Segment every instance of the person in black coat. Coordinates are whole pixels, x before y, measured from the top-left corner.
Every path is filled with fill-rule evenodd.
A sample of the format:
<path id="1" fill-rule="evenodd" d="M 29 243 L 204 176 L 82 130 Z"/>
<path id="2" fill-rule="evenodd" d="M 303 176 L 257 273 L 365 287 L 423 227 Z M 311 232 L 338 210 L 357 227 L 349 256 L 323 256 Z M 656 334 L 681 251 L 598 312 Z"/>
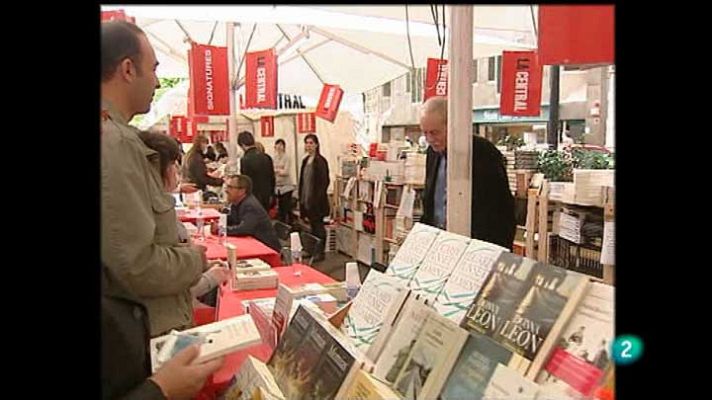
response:
<path id="1" fill-rule="evenodd" d="M 250 176 L 253 186 L 252 192 L 264 209 L 269 211 L 275 186 L 275 177 L 273 163 L 271 157 L 262 152 L 259 152 L 255 145 L 255 141 L 253 136 L 249 131 L 244 131 L 239 133 L 237 141 L 239 145 L 245 153 L 240 162 L 240 171 L 242 175 Z"/>
<path id="2" fill-rule="evenodd" d="M 471 237 L 505 247 L 511 251 L 516 228 L 514 213 L 514 199 L 509 188 L 504 158 L 494 145 L 482 137 L 474 136 L 472 147 L 473 166 L 472 184 Z M 427 151 L 426 166 L 426 180 L 423 195 L 424 212 L 420 222 L 445 229 L 447 159 L 447 100 L 443 97 L 432 97 L 425 102 L 421 113 L 420 124 L 430 146 Z"/>
<path id="3" fill-rule="evenodd" d="M 322 240 L 319 247 L 315 249 L 314 260 L 319 261 L 324 258 L 324 246 L 326 239 L 326 232 L 324 227 L 323 218 L 331 213 L 327 190 L 330 183 L 328 162 L 320 153 L 318 136 L 309 133 L 304 139 L 306 155 L 301 164 L 299 183 L 299 197 L 300 217 L 310 224 L 312 234 Z"/>
<path id="4" fill-rule="evenodd" d="M 181 351 L 173 358 L 165 363 L 151 376 L 149 324 L 147 310 L 143 305 L 114 275 L 102 262 L 101 269 L 101 287 L 102 291 L 101 306 L 101 373 L 102 399 L 143 400 L 160 400 L 176 398 L 191 398 L 200 391 L 208 377 L 220 368 L 223 362 L 222 358 L 199 364 L 191 363 L 199 354 L 198 346 L 192 346 Z"/>
<path id="5" fill-rule="evenodd" d="M 252 181 L 247 175 L 237 175 L 230 178 L 227 185 L 226 192 L 227 198 L 230 203 L 228 218 L 227 234 L 230 236 L 241 236 L 248 235 L 252 236 L 256 239 L 278 252 L 281 252 L 281 246 L 275 230 L 265 210 L 252 193 Z"/>

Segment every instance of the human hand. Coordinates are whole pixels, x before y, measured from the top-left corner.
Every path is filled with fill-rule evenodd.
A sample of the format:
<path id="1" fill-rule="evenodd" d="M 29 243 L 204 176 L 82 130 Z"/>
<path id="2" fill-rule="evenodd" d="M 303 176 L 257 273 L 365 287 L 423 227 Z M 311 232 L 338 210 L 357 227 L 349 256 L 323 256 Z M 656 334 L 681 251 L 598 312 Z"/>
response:
<path id="1" fill-rule="evenodd" d="M 229 280 L 230 276 L 230 269 L 223 267 L 222 262 L 218 265 L 213 265 L 206 273 L 219 285 L 220 285 Z"/>
<path id="2" fill-rule="evenodd" d="M 191 399 L 201 390 L 207 378 L 221 367 L 224 361 L 223 357 L 200 364 L 195 364 L 192 362 L 200 355 L 199 345 L 191 345 L 178 353 L 164 364 L 154 375 L 149 378 L 157 384 L 167 399 L 174 400 Z"/>

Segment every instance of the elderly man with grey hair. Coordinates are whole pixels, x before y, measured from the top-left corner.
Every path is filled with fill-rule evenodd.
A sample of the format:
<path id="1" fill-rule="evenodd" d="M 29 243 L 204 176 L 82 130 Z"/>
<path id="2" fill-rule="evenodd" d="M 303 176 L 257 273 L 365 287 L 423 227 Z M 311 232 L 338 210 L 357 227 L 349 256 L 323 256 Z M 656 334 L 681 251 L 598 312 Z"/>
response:
<path id="1" fill-rule="evenodd" d="M 472 146 L 473 168 L 472 185 L 471 237 L 502 246 L 511 250 L 515 233 L 514 200 L 508 184 L 504 158 L 494 145 L 484 138 L 474 135 Z M 447 99 L 443 97 L 432 97 L 425 102 L 421 110 L 420 126 L 429 144 L 426 161 L 426 181 L 423 194 L 424 210 L 421 222 L 444 229 L 446 225 L 447 195 Z"/>

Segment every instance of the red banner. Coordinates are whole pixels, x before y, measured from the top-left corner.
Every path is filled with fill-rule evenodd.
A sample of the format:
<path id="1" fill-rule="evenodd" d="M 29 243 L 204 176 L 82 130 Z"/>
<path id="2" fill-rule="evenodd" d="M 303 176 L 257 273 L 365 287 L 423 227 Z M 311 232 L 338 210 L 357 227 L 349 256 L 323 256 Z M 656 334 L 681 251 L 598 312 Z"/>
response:
<path id="1" fill-rule="evenodd" d="M 297 121 L 297 133 L 315 133 L 316 131 L 315 113 L 300 113 L 296 115 Z"/>
<path id="2" fill-rule="evenodd" d="M 124 11 L 120 9 L 121 10 L 107 11 L 101 11 L 101 22 L 105 22 L 117 20 L 118 21 L 125 21 L 130 22 L 135 24 L 135 17 L 127 16 Z"/>
<path id="3" fill-rule="evenodd" d="M 209 121 L 208 116 L 195 115 L 193 116 L 189 116 L 189 121 L 187 134 L 186 136 L 187 142 L 192 143 L 194 136 L 199 134 L 198 123 L 208 123 Z"/>
<path id="4" fill-rule="evenodd" d="M 569 6 L 553 5 L 547 6 L 541 5 L 539 9 L 539 28 L 538 47 L 540 63 L 544 65 L 585 64 L 613 64 L 615 58 L 614 5 L 596 5 L 588 6 L 579 5 Z"/>
<path id="5" fill-rule="evenodd" d="M 260 118 L 261 134 L 262 137 L 274 137 L 274 116 L 263 116 Z"/>
<path id="6" fill-rule="evenodd" d="M 202 115 L 229 115 L 229 84 L 227 54 L 227 48 L 193 44 L 189 53 L 190 80 L 192 100 L 193 114 Z"/>
<path id="7" fill-rule="evenodd" d="M 447 96 L 448 90 L 448 65 L 447 67 L 448 60 L 429 58 L 428 57 L 426 75 L 426 80 L 424 90 L 424 101 L 433 96 Z"/>
<path id="8" fill-rule="evenodd" d="M 184 116 L 172 116 L 170 120 L 169 127 L 169 135 L 176 138 L 183 143 L 187 142 L 187 125 L 188 119 Z"/>
<path id="9" fill-rule="evenodd" d="M 277 95 L 278 77 L 277 56 L 273 48 L 265 51 L 250 52 L 246 54 L 246 74 L 245 97 L 245 108 L 277 109 Z"/>
<path id="10" fill-rule="evenodd" d="M 343 91 L 339 85 L 335 85 L 325 84 L 321 93 L 319 101 L 316 109 L 315 116 L 326 120 L 330 122 L 333 122 L 338 111 L 343 94 Z"/>
<path id="11" fill-rule="evenodd" d="M 542 67 L 539 63 L 537 53 L 533 51 L 503 51 L 502 66 L 500 108 L 500 115 L 521 116 L 540 116 L 542 83 Z"/>

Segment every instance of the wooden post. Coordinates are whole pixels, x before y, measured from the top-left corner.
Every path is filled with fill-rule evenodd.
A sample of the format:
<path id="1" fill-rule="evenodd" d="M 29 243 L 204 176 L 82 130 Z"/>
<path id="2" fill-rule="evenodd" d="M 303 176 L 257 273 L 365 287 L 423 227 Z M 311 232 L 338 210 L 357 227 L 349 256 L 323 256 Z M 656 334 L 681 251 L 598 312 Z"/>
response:
<path id="1" fill-rule="evenodd" d="M 549 183 L 548 181 L 544 181 L 539 199 L 539 205 L 538 216 L 539 220 L 538 235 L 538 254 L 536 259 L 542 262 L 548 263 L 548 225 Z"/>
<path id="2" fill-rule="evenodd" d="M 472 87 L 471 83 L 473 52 L 473 5 L 448 6 L 450 15 L 448 58 L 449 75 L 448 80 L 448 112 L 447 155 L 448 162 L 447 175 L 447 230 L 459 234 L 469 237 L 471 233 L 471 209 L 478 204 L 472 204 L 471 197 L 472 167 L 473 163 L 472 156 Z"/>
<path id="3" fill-rule="evenodd" d="M 525 256 L 534 259 L 535 247 L 534 237 L 536 232 L 537 216 L 537 201 L 540 189 L 529 189 L 528 191 L 526 225 L 526 230 L 527 234 L 526 241 L 526 251 Z"/>
<path id="4" fill-rule="evenodd" d="M 604 208 L 604 222 L 613 222 L 615 219 L 615 187 L 609 187 L 605 189 L 606 191 L 605 201 Z M 604 264 L 603 267 L 603 281 L 608 284 L 614 285 L 614 265 Z"/>

